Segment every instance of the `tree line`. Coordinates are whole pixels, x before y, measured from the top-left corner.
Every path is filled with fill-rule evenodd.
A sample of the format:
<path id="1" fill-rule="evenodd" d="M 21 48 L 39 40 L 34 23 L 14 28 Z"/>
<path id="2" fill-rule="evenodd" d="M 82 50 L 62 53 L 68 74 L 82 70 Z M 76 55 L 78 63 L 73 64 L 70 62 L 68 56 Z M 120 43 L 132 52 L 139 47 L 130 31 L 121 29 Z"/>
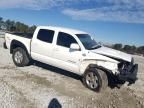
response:
<path id="1" fill-rule="evenodd" d="M 137 47 L 133 45 L 123 45 L 120 43 L 118 44 L 116 44 L 112 45 L 112 48 L 118 50 L 126 52 L 132 54 L 140 54 L 144 56 L 144 46 L 141 46 Z"/>
<path id="2" fill-rule="evenodd" d="M 3 30 L 13 32 L 28 33 L 33 33 L 36 28 L 36 26 L 35 25 L 31 26 L 29 26 L 21 22 L 17 21 L 9 20 L 10 19 L 4 20 L 1 16 L 0 19 L 0 30 Z"/>

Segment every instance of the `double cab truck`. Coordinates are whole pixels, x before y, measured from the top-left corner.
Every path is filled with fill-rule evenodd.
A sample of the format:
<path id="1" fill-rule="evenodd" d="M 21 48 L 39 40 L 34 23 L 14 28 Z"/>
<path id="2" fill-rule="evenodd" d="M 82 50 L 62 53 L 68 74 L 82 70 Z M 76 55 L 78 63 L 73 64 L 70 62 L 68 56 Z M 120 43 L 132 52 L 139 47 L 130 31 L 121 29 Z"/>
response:
<path id="1" fill-rule="evenodd" d="M 20 33 L 7 33 L 5 34 L 5 38 L 4 47 L 9 49 L 12 56 L 13 61 L 16 66 L 21 67 L 29 65 L 30 61 L 33 60 L 37 61 L 57 67 L 74 73 L 79 75 L 82 76 L 82 80 L 84 85 L 88 88 L 94 91 L 99 91 L 104 90 L 108 86 L 111 81 L 110 80 L 114 79 L 114 81 L 129 82 L 130 84 L 134 83 L 137 79 L 137 77 L 138 65 L 134 63 L 134 61 L 133 57 L 129 54 L 109 48 L 99 44 L 94 40 L 92 36 L 85 32 L 67 28 L 47 26 L 38 26 L 32 36 L 32 34 L 27 34 L 27 35 Z"/>

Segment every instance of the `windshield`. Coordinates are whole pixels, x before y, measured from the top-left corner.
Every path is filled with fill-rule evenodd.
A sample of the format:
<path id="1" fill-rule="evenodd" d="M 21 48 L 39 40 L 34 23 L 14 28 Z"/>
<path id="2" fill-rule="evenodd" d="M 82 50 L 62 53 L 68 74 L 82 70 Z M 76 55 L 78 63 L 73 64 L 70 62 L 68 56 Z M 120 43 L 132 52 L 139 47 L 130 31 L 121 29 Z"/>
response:
<path id="1" fill-rule="evenodd" d="M 90 35 L 86 34 L 76 34 L 77 36 L 80 40 L 84 46 L 87 50 L 97 49 L 97 48 L 101 47 Z"/>

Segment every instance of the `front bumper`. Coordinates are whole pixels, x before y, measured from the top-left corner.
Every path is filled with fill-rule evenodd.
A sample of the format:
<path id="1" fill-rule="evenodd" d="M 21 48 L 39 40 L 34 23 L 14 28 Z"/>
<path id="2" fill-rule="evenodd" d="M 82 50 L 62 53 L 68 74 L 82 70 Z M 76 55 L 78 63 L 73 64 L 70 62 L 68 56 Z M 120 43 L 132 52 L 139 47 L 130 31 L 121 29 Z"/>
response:
<path id="1" fill-rule="evenodd" d="M 118 75 L 118 77 L 120 80 L 129 82 L 129 84 L 131 84 L 136 83 L 134 82 L 138 79 L 137 76 L 138 68 L 138 64 L 135 64 L 134 66 L 133 64 L 130 70 L 130 71 L 119 72 L 121 73 Z"/>

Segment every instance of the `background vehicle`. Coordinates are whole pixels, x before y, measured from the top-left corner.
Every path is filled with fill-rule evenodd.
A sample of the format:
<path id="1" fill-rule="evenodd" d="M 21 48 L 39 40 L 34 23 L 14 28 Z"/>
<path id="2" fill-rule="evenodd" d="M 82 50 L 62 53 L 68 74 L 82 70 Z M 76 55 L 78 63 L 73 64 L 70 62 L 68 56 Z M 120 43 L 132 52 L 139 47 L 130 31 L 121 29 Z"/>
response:
<path id="1" fill-rule="evenodd" d="M 20 67 L 28 65 L 32 59 L 35 60 L 57 67 L 73 72 L 82 76 L 84 85 L 90 89 L 95 91 L 99 91 L 103 90 L 107 87 L 112 75 L 116 80 L 124 81 L 123 82 L 127 81 L 130 83 L 134 83 L 136 80 L 138 65 L 133 63 L 135 62 L 131 56 L 131 55 L 102 46 L 98 44 L 97 43 L 91 36 L 84 32 L 76 30 L 64 28 L 56 27 L 50 27 L 39 26 L 35 31 L 32 37 L 32 34 L 26 34 L 16 33 L 12 34 L 8 33 L 5 34 L 5 41 L 4 45 L 9 49 L 12 56 L 14 62 L 16 66 L 20 66 Z"/>

